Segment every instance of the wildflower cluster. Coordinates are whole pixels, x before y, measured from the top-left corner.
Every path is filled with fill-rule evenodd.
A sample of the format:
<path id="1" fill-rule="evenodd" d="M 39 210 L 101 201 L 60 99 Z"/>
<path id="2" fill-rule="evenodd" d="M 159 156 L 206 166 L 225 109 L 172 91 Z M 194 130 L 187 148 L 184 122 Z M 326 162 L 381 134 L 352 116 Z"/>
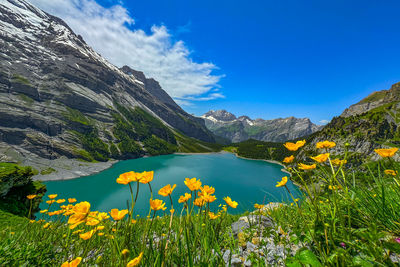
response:
<path id="1" fill-rule="evenodd" d="M 207 231 L 222 231 L 221 227 L 224 220 L 227 220 L 227 207 L 236 208 L 239 204 L 229 197 L 223 197 L 227 205 L 220 206 L 219 210 L 212 209 L 210 205 L 217 199 L 214 186 L 203 185 L 199 178 L 186 178 L 184 182 L 189 191 L 180 196 L 178 202 L 181 206 L 182 210 L 179 216 L 174 219 L 175 210 L 172 195 L 177 185 L 169 184 L 159 189 L 158 195 L 169 199 L 169 205 L 162 199 L 154 198 L 151 183 L 154 177 L 154 172 L 137 172 L 131 171 L 122 174 L 116 179 L 116 183 L 128 186 L 131 196 L 131 201 L 128 205 L 128 209 L 112 209 L 108 212 L 103 212 L 92 210 L 91 204 L 86 201 L 79 202 L 74 198 L 62 199 L 56 194 L 50 194 L 46 202 L 48 206 L 39 212 L 48 220 L 29 221 L 33 225 L 38 225 L 49 233 L 64 230 L 66 222 L 67 228 L 63 235 L 63 247 L 67 249 L 65 258 L 61 266 L 77 266 L 82 263 L 90 263 L 89 248 L 93 242 L 107 244 L 112 255 L 121 255 L 117 260 L 114 256 L 99 255 L 95 263 L 105 262 L 103 258 L 114 258 L 115 263 L 129 267 L 141 264 L 143 258 L 147 258 L 155 251 L 161 255 L 159 260 L 162 265 L 169 265 L 174 258 L 173 253 L 180 251 L 182 244 L 186 244 L 187 251 L 196 251 L 192 246 L 200 240 L 193 233 L 197 233 L 201 236 Z M 134 217 L 134 210 L 138 197 L 140 184 L 147 186 L 151 194 L 149 201 L 149 215 L 146 219 L 142 219 L 138 216 Z M 68 253 L 68 248 L 79 244 L 84 248 L 75 255 Z M 153 236 L 156 232 L 160 241 L 155 242 Z M 28 200 L 34 199 L 37 195 L 27 195 Z M 213 242 L 218 244 L 219 237 L 214 237 Z M 161 216 L 156 216 L 158 212 L 162 212 Z M 169 208 L 169 214 L 164 213 Z M 188 262 L 194 260 L 188 258 Z M 148 258 L 147 263 L 151 262 Z M 174 229 L 174 220 L 176 225 Z"/>
<path id="2" fill-rule="evenodd" d="M 346 170 L 348 153 L 346 144 L 344 157 L 337 156 L 332 157 L 337 143 L 327 140 L 315 143 L 315 149 L 322 152 L 300 163 L 293 155 L 283 159 L 294 180 L 299 183 L 303 196 L 302 201 L 294 199 L 286 184 L 289 177 L 284 177 L 277 183 L 276 187 L 284 187 L 292 198 L 292 204 L 275 210 L 271 214 L 278 224 L 291 236 L 289 240 L 300 239 L 313 245 L 312 249 L 307 251 L 308 257 L 313 258 L 312 265 L 339 266 L 367 265 L 372 262 L 389 266 L 393 265 L 392 259 L 396 258 L 400 250 L 399 240 L 400 232 L 400 215 L 398 211 L 400 207 L 400 185 L 398 173 L 399 169 L 398 165 L 392 158 L 396 155 L 398 147 L 374 149 L 381 159 L 375 165 L 369 164 L 369 174 L 354 173 L 349 177 Z M 290 151 L 296 151 L 304 145 L 306 141 L 299 141 L 295 143 L 288 142 L 283 145 Z M 307 263 L 300 260 L 301 251 L 295 256 L 286 260 L 295 266 Z M 255 208 L 260 210 L 264 208 L 256 203 Z M 376 166 L 371 171 L 371 166 Z"/>

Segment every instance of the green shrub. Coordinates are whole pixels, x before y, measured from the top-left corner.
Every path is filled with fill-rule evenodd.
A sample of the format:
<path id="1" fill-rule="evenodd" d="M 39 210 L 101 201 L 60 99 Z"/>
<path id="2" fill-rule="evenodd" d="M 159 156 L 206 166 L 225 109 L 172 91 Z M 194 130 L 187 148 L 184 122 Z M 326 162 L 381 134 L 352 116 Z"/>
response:
<path id="1" fill-rule="evenodd" d="M 47 168 L 46 168 L 40 171 L 40 174 L 43 175 L 51 174 L 52 173 L 57 171 L 53 168 L 49 167 Z"/>

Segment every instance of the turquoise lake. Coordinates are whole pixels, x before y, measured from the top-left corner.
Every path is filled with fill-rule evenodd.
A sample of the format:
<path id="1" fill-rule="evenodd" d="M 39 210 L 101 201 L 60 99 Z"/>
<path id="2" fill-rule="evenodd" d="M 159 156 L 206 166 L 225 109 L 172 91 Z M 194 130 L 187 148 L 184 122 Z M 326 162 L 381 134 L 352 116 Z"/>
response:
<path id="1" fill-rule="evenodd" d="M 47 189 L 47 194 L 58 194 L 58 198 L 75 198 L 79 201 L 89 201 L 92 206 L 91 210 L 109 211 L 113 208 L 127 209 L 127 202 L 130 198 L 129 186 L 115 183 L 116 178 L 122 173 L 130 171 L 140 172 L 154 170 L 154 179 L 151 183 L 155 198 L 163 199 L 170 208 L 169 198 L 158 195 L 158 190 L 167 184 L 178 184 L 172 195 L 176 211 L 180 212 L 182 205 L 177 202 L 179 196 L 189 191 L 184 183 L 184 179 L 194 177 L 201 179 L 202 183 L 215 187 L 217 200 L 211 204 L 212 210 L 217 209 L 219 204 L 224 203 L 223 197 L 228 196 L 239 203 L 237 210 L 229 209 L 229 213 L 241 213 L 247 210 L 253 210 L 254 203 L 264 203 L 286 201 L 291 200 L 284 188 L 275 188 L 276 183 L 288 174 L 281 171 L 282 166 L 264 161 L 243 159 L 229 153 L 217 153 L 213 154 L 195 154 L 181 155 L 177 154 L 135 159 L 118 162 L 108 169 L 96 174 L 69 180 L 45 182 Z M 148 185 L 140 184 L 139 196 L 135 209 L 135 214 L 148 215 L 150 193 Z M 290 181 L 286 184 L 296 198 L 300 195 L 299 190 Z M 44 201 L 41 205 L 41 209 L 46 209 L 47 205 Z M 48 200 L 47 195 L 43 200 Z"/>

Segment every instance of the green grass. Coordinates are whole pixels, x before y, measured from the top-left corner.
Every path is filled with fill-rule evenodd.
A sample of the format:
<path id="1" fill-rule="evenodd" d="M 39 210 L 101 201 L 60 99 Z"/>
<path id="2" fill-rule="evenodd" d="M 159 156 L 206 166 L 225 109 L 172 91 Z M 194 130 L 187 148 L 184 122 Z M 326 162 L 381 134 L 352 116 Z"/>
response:
<path id="1" fill-rule="evenodd" d="M 0 210 L 0 263 L 7 265 L 18 266 L 28 264 L 32 266 L 46 265 L 59 266 L 64 262 L 82 256 L 86 265 L 90 266 L 96 264 L 100 266 L 125 266 L 128 261 L 136 257 L 143 251 L 142 267 L 151 265 L 158 266 L 193 266 L 194 261 L 196 266 L 204 266 L 208 265 L 219 266 L 224 264 L 222 250 L 227 249 L 238 251 L 237 242 L 231 233 L 230 227 L 231 223 L 238 219 L 238 215 L 230 215 L 222 209 L 206 205 L 201 208 L 192 209 L 193 205 L 192 200 L 195 195 L 193 191 L 192 199 L 188 201 L 188 205 L 174 203 L 176 217 L 172 215 L 169 210 L 173 203 L 164 211 L 149 211 L 149 217 L 140 218 L 134 215 L 134 204 L 130 203 L 129 213 L 124 215 L 122 220 L 107 218 L 97 220 L 96 213 L 88 213 L 81 218 L 85 223 L 96 221 L 96 225 L 79 224 L 76 228 L 70 229 L 71 224 L 64 223 L 69 219 L 60 214 L 50 217 L 50 213 L 45 213 L 41 215 L 46 221 L 31 221 Z M 85 241 L 76 231 L 84 234 L 94 229 L 97 229 L 91 237 Z M 54 203 L 47 208 L 50 211 L 60 210 L 60 204 Z M 207 212 L 211 209 L 218 215 L 218 219 L 210 219 Z M 130 252 L 124 256 L 120 253 L 126 248 Z M 132 194 L 132 201 L 139 192 Z M 104 229 L 98 229 L 99 225 Z M 168 202 L 168 198 L 163 198 Z"/>
<path id="2" fill-rule="evenodd" d="M 367 172 L 354 172 L 344 166 L 335 166 L 329 162 L 317 163 L 317 169 L 310 171 L 301 171 L 296 162 L 289 164 L 294 179 L 302 185 L 304 197 L 302 202 L 298 205 L 288 205 L 274 211 L 270 214 L 285 232 L 290 232 L 288 240 L 292 242 L 300 242 L 313 244 L 312 252 L 323 266 L 395 266 L 390 257 L 394 253 L 400 253 L 400 244 L 395 239 L 400 236 L 400 187 L 398 175 L 394 176 L 383 173 L 383 170 L 390 169 L 400 171 L 400 165 L 389 159 L 385 159 L 378 162 L 369 162 Z M 296 263 L 296 259 L 292 258 L 287 261 Z M 291 192 L 284 186 L 282 190 Z M 342 155 L 345 159 L 347 159 L 347 155 Z"/>
<path id="3" fill-rule="evenodd" d="M 68 121 L 78 123 L 89 126 L 89 125 L 93 125 L 93 124 L 92 120 L 87 117 L 81 112 L 78 110 L 72 108 L 66 107 L 67 111 L 63 113 L 63 115 Z"/>
<path id="4" fill-rule="evenodd" d="M 40 172 L 41 175 L 45 175 L 50 174 L 54 172 L 55 172 L 57 171 L 53 168 L 49 167 L 48 168 L 42 169 Z"/>
<path id="5" fill-rule="evenodd" d="M 12 81 L 15 82 L 20 83 L 26 85 L 31 85 L 30 81 L 25 77 L 21 75 L 17 74 L 14 74 L 12 77 Z"/>
<path id="6" fill-rule="evenodd" d="M 198 140 L 187 136 L 181 133 L 177 132 L 174 134 L 178 144 L 178 152 L 187 153 L 200 153 L 217 152 L 221 151 L 223 146 L 219 144 L 215 143 L 210 143 Z"/>
<path id="7" fill-rule="evenodd" d="M 368 103 L 370 102 L 374 102 L 383 99 L 387 94 L 387 90 L 385 90 L 381 91 L 375 92 L 371 94 L 367 97 L 363 99 L 363 100 L 358 103 L 360 104 Z"/>
<path id="8" fill-rule="evenodd" d="M 231 146 L 226 146 L 228 147 L 223 147 L 223 151 L 226 151 L 232 153 L 237 153 L 237 147 Z"/>
<path id="9" fill-rule="evenodd" d="M 18 94 L 18 97 L 25 102 L 28 106 L 32 106 L 34 102 L 34 101 L 35 100 L 30 97 L 24 94 Z"/>

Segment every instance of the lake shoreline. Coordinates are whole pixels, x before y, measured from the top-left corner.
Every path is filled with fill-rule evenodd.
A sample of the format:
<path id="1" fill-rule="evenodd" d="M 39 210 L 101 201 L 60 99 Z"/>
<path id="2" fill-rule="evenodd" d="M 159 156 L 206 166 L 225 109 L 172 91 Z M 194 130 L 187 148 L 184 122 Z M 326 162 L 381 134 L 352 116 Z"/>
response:
<path id="1" fill-rule="evenodd" d="M 290 172 L 286 170 L 286 166 L 280 162 L 274 160 L 258 159 L 249 158 L 240 156 L 237 153 L 233 152 L 226 152 L 229 153 L 235 154 L 236 157 L 249 160 L 255 160 L 262 161 L 275 164 L 280 165 L 282 167 L 281 171 L 288 174 L 288 175 L 292 175 L 291 174 Z"/>
<path id="2" fill-rule="evenodd" d="M 96 163 L 80 161 L 76 159 L 71 159 L 61 158 L 59 159 L 46 161 L 46 163 L 34 164 L 29 164 L 34 168 L 43 169 L 47 168 L 51 168 L 55 170 L 55 171 L 48 174 L 38 174 L 32 177 L 33 180 L 42 181 L 44 182 L 49 181 L 58 181 L 74 179 L 95 174 L 110 168 L 116 163 L 120 161 L 115 160 L 104 162 L 96 162 Z"/>
<path id="3" fill-rule="evenodd" d="M 119 162 L 119 160 L 115 160 L 104 162 L 98 162 L 94 163 L 90 162 L 84 162 L 76 159 L 60 158 L 61 159 L 49 160 L 45 160 L 45 162 L 31 162 L 27 164 L 33 167 L 39 169 L 52 168 L 56 171 L 48 174 L 38 174 L 32 177 L 33 180 L 42 181 L 44 182 L 49 181 L 58 181 L 74 179 L 95 174 L 110 168 L 115 164 Z M 260 159 L 256 159 L 248 158 L 240 156 L 236 153 L 231 152 L 227 151 L 221 151 L 217 152 L 188 153 L 179 152 L 173 153 L 169 155 L 199 155 L 222 154 L 234 154 L 238 158 L 249 160 L 257 160 L 279 165 L 283 167 L 281 171 L 286 173 L 290 175 L 283 164 L 277 161 L 271 160 Z M 143 157 L 152 157 L 147 155 Z"/>

